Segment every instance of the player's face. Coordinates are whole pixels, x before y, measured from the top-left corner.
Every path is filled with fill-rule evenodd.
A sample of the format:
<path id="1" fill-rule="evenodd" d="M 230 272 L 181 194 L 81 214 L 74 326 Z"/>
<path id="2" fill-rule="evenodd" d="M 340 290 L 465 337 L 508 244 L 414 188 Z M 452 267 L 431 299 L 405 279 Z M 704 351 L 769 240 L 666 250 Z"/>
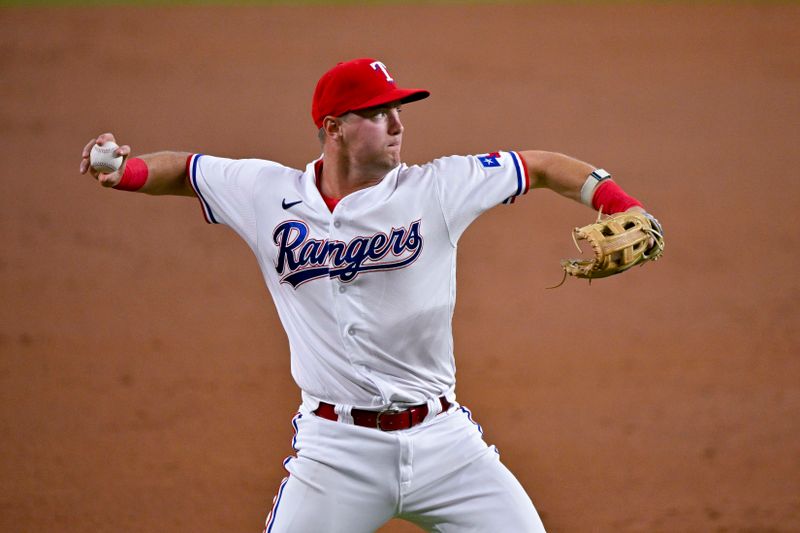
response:
<path id="1" fill-rule="evenodd" d="M 347 114 L 343 122 L 343 139 L 348 152 L 352 160 L 360 164 L 366 164 L 389 171 L 400 163 L 403 127 L 400 117 L 401 107 L 399 101 L 384 105 L 354 112 Z"/>

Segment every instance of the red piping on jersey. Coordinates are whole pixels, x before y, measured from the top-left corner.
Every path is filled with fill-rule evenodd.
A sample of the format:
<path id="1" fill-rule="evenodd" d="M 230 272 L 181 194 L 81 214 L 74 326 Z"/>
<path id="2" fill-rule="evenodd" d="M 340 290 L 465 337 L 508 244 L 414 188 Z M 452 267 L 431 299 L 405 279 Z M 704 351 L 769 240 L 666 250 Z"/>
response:
<path id="1" fill-rule="evenodd" d="M 192 157 L 196 154 L 191 154 L 187 157 L 185 167 L 185 173 L 186 179 L 189 179 L 190 169 L 190 165 Z"/>
<path id="2" fill-rule="evenodd" d="M 524 160 L 521 156 L 519 152 L 514 152 L 520 161 L 520 164 L 523 169 L 525 182 L 523 192 L 520 194 L 527 194 L 529 190 L 530 186 L 530 182 L 529 171 L 527 165 Z"/>

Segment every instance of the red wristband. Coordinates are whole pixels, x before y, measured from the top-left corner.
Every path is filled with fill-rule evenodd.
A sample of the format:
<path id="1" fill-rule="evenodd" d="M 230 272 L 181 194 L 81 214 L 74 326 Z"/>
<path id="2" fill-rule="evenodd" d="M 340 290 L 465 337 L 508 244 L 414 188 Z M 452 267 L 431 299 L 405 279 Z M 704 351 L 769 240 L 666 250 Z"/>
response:
<path id="1" fill-rule="evenodd" d="M 596 209 L 601 210 L 606 214 L 611 214 L 625 211 L 631 207 L 636 206 L 643 207 L 643 205 L 636 199 L 628 195 L 612 180 L 609 179 L 599 185 L 595 191 L 592 200 L 592 206 Z"/>
<path id="2" fill-rule="evenodd" d="M 124 173 L 119 183 L 112 188 L 119 190 L 132 191 L 136 191 L 143 187 L 148 178 L 149 170 L 145 161 L 139 158 L 129 158 L 126 162 Z"/>

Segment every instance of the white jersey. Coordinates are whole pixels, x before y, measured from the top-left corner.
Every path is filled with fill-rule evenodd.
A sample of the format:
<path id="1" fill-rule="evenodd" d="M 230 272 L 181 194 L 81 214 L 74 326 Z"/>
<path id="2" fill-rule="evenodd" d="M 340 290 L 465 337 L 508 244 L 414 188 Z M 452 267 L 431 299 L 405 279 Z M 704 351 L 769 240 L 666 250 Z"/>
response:
<path id="1" fill-rule="evenodd" d="M 234 160 L 194 154 L 189 162 L 189 177 L 201 203 L 208 222 L 228 225 L 246 241 L 256 256 L 290 343 L 292 374 L 311 410 L 318 401 L 374 409 L 395 405 L 418 404 L 443 395 L 454 400 L 455 369 L 451 323 L 456 299 L 456 253 L 458 240 L 468 225 L 487 209 L 501 203 L 509 203 L 528 190 L 527 170 L 517 153 L 499 152 L 477 156 L 450 156 L 417 166 L 398 165 L 374 186 L 354 192 L 342 199 L 331 213 L 317 188 L 315 162 L 308 163 L 305 172 L 264 160 Z"/>

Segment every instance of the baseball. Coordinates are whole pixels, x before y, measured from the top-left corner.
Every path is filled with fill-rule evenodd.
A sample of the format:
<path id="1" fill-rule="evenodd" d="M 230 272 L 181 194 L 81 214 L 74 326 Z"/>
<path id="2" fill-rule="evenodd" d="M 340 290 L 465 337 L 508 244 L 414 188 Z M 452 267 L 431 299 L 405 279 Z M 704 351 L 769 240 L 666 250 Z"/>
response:
<path id="1" fill-rule="evenodd" d="M 107 141 L 101 145 L 94 144 L 91 150 L 90 157 L 90 165 L 96 170 L 101 173 L 107 174 L 112 173 L 118 170 L 122 164 L 123 156 L 115 156 L 115 150 L 119 147 L 115 142 Z"/>

